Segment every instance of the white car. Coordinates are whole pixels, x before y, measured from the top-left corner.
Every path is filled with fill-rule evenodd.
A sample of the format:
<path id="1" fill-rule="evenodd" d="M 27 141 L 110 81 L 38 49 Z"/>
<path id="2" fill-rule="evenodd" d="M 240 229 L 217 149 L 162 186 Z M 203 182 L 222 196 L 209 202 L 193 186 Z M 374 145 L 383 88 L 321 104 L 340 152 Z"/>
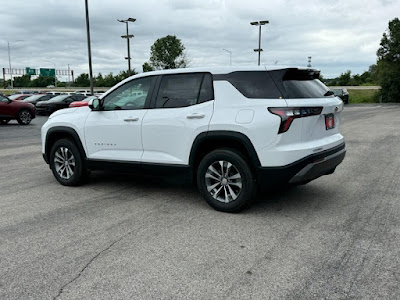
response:
<path id="1" fill-rule="evenodd" d="M 246 68 L 208 68 L 167 70 L 144 73 L 130 77 L 109 90 L 99 99 L 90 100 L 88 107 L 65 109 L 53 113 L 42 128 L 42 152 L 55 177 L 61 184 L 71 186 L 80 184 L 89 170 L 112 169 L 165 176 L 182 174 L 194 180 L 206 201 L 217 210 L 228 212 L 237 212 L 251 205 L 257 186 L 267 187 L 282 184 L 304 184 L 323 175 L 332 174 L 345 157 L 345 145 L 343 136 L 339 132 L 343 102 L 318 80 L 319 70 L 303 68 L 250 67 Z"/>

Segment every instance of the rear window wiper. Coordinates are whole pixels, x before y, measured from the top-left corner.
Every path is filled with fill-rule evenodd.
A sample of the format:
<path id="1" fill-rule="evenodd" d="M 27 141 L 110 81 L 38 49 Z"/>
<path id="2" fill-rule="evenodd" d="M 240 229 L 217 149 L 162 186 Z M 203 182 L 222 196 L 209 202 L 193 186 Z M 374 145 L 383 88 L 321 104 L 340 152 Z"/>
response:
<path id="1" fill-rule="evenodd" d="M 324 97 L 329 96 L 335 95 L 334 94 L 334 92 L 330 90 L 328 91 L 324 94 Z"/>

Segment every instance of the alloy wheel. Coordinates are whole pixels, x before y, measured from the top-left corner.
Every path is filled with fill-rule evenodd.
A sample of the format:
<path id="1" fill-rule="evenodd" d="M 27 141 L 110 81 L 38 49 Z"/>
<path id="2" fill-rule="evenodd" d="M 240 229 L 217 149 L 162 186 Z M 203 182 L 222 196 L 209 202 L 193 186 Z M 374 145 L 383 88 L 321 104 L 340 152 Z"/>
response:
<path id="1" fill-rule="evenodd" d="M 207 190 L 213 198 L 221 202 L 225 203 L 229 203 L 236 200 L 240 193 L 242 189 L 242 177 L 240 173 L 236 167 L 232 163 L 223 160 L 219 160 L 211 164 L 208 168 L 205 175 L 205 181 Z"/>
<path id="2" fill-rule="evenodd" d="M 59 147 L 55 153 L 54 158 L 54 163 L 55 169 L 58 174 L 62 179 L 66 179 L 67 180 L 71 178 L 74 175 L 75 171 L 75 158 L 73 154 L 68 148 L 64 147 Z"/>
<path id="3" fill-rule="evenodd" d="M 31 116 L 30 112 L 29 112 L 25 110 L 20 113 L 20 119 L 23 124 L 29 124 L 31 120 Z"/>

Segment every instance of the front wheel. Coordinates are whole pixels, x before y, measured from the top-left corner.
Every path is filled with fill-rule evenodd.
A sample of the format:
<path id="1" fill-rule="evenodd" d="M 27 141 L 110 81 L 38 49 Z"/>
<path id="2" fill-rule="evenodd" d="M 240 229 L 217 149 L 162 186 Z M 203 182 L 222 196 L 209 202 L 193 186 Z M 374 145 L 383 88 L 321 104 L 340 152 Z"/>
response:
<path id="1" fill-rule="evenodd" d="M 31 113 L 28 110 L 24 109 L 19 112 L 17 118 L 18 123 L 22 125 L 26 125 L 30 124 L 30 123 L 32 119 Z"/>
<path id="2" fill-rule="evenodd" d="M 69 186 L 75 186 L 80 184 L 83 180 L 86 174 L 86 170 L 83 164 L 83 160 L 81 155 L 78 149 L 74 143 L 68 139 L 62 139 L 57 141 L 56 141 L 52 148 L 50 156 L 50 166 L 54 176 L 62 185 Z"/>
<path id="3" fill-rule="evenodd" d="M 232 150 L 226 149 L 222 149 L 213 151 L 206 155 L 200 163 L 197 172 L 197 182 L 200 192 L 210 206 L 217 210 L 231 213 L 238 212 L 248 207 L 253 202 L 256 190 L 256 186 L 250 166 L 242 156 Z"/>

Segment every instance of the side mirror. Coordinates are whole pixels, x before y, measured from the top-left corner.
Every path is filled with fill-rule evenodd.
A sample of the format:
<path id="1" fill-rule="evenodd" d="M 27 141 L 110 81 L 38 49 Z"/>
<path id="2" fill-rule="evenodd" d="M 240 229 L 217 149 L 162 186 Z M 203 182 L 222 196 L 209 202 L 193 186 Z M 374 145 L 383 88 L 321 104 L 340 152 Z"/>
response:
<path id="1" fill-rule="evenodd" d="M 100 100 L 98 99 L 91 99 L 88 104 L 89 108 L 92 110 L 100 110 L 101 106 L 100 104 Z"/>

